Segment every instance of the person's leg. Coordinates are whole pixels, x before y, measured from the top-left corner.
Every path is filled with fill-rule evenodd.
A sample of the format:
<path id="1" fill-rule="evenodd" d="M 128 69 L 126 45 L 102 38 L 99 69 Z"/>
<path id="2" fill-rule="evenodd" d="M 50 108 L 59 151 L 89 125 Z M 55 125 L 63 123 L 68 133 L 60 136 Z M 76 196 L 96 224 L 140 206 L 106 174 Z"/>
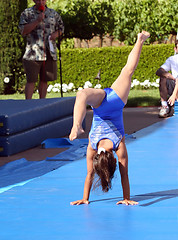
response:
<path id="1" fill-rule="evenodd" d="M 88 88 L 86 89 L 84 89 L 78 92 L 76 96 L 76 99 L 74 107 L 73 116 L 73 126 L 71 132 L 69 136 L 69 139 L 72 140 L 76 139 L 79 135 L 83 133 L 84 131 L 82 127 L 82 123 L 85 117 L 86 113 L 86 106 L 89 105 L 90 105 L 96 108 L 97 107 L 101 104 L 105 96 L 105 94 L 104 90 L 100 89 L 96 89 Z"/>
<path id="2" fill-rule="evenodd" d="M 47 60 L 42 63 L 41 65 L 40 74 L 40 80 L 38 89 L 39 91 L 39 95 L 40 99 L 43 98 L 45 98 L 47 94 L 48 83 L 49 81 L 53 81 L 57 80 L 57 61 L 53 60 L 53 59 L 50 54 L 48 50 L 47 52 Z"/>
<path id="3" fill-rule="evenodd" d="M 130 53 L 128 57 L 127 62 L 125 66 L 122 70 L 119 76 L 113 84 L 112 84 L 111 88 L 115 90 L 115 91 L 118 95 L 123 101 L 126 105 L 127 100 L 131 85 L 131 78 L 138 64 L 142 48 L 143 45 L 145 41 L 150 35 L 148 32 L 144 31 L 142 31 L 142 32 L 138 34 L 137 40 L 134 47 Z"/>
<path id="4" fill-rule="evenodd" d="M 32 61 L 26 60 L 24 58 L 23 63 L 23 64 L 26 75 L 27 82 L 25 88 L 25 95 L 26 99 L 32 99 L 33 94 L 35 85 L 35 82 L 39 81 L 38 80 L 38 73 L 39 75 L 40 67 L 41 63 L 36 61 Z"/>
<path id="5" fill-rule="evenodd" d="M 33 94 L 35 85 L 35 83 L 31 82 L 27 82 L 25 88 L 25 98 L 28 99 L 32 99 Z"/>
<path id="6" fill-rule="evenodd" d="M 167 102 L 168 96 L 171 96 L 175 87 L 175 81 L 170 79 L 168 79 L 164 77 L 160 77 L 160 81 L 159 88 L 161 100 L 161 107 L 158 116 L 164 118 L 171 116 L 174 114 L 174 106 L 170 106 Z"/>
<path id="7" fill-rule="evenodd" d="M 45 98 L 47 93 L 48 83 L 44 81 L 40 81 L 39 84 L 38 89 L 39 93 L 39 97 L 40 99 Z"/>
<path id="8" fill-rule="evenodd" d="M 161 102 L 166 101 L 167 103 L 168 94 L 167 83 L 167 79 L 164 77 L 160 77 L 159 88 L 160 95 L 161 99 Z"/>

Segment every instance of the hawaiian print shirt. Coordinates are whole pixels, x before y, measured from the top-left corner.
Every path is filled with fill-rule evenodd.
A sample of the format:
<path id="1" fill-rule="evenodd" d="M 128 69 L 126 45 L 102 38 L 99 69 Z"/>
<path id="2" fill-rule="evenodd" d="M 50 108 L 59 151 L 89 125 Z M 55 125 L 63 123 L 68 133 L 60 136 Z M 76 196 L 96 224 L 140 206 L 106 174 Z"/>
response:
<path id="1" fill-rule="evenodd" d="M 38 24 L 38 25 L 33 31 L 26 35 L 27 41 L 25 54 L 24 54 L 23 58 L 27 60 L 42 61 L 46 60 L 47 56 L 46 55 L 46 50 L 49 49 L 49 43 L 48 39 L 51 34 L 59 30 L 63 33 L 64 32 L 64 28 L 62 19 L 60 15 L 54 10 L 47 7 L 46 6 L 45 13 L 45 17 L 43 21 Z M 25 9 L 22 13 L 20 18 L 19 27 L 19 28 L 22 34 L 24 27 L 24 25 L 32 22 L 37 19 L 38 16 L 40 12 L 33 5 L 33 7 Z M 53 60 L 57 60 L 57 49 L 56 42 L 52 41 L 53 46 L 55 50 L 50 52 L 50 53 L 53 59 Z"/>

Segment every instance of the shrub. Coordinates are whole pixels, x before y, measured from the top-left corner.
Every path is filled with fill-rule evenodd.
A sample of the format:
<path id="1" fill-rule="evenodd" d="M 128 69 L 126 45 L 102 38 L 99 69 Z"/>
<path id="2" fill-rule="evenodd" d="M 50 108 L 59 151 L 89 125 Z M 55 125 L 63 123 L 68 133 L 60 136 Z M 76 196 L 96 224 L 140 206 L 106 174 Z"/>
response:
<path id="1" fill-rule="evenodd" d="M 98 81 L 95 77 L 96 77 L 99 70 L 101 69 L 101 77 L 100 84 L 104 87 L 109 87 L 118 76 L 119 75 L 127 60 L 127 58 L 132 48 L 131 46 L 125 46 L 121 47 L 111 47 L 101 48 L 79 49 L 66 49 L 62 50 L 62 69 L 63 83 L 69 84 L 71 81 L 77 88 L 83 86 L 85 82 L 89 81 L 95 86 Z M 173 50 L 174 46 L 171 44 L 162 44 L 158 45 L 154 45 L 144 46 L 141 54 L 139 63 L 135 72 L 132 79 L 137 79 L 141 82 L 144 82 L 146 80 L 150 80 L 150 82 L 154 82 L 158 77 L 155 73 L 158 68 L 164 63 L 167 58 L 173 54 Z M 59 76 L 57 82 L 60 82 Z"/>
<path id="2" fill-rule="evenodd" d="M 12 93 L 16 91 L 21 83 L 20 81 L 23 80 L 24 76 L 22 64 L 22 58 L 24 46 L 25 44 L 21 36 L 19 31 L 18 26 L 20 15 L 22 11 L 27 5 L 27 0 L 20 1 L 22 0 L 8 0 L 4 1 L 1 1 L 0 16 L 0 30 L 1 34 L 0 43 L 0 88 L 1 86 L 0 93 Z M 4 78 L 9 77 L 9 83 L 4 83 Z"/>

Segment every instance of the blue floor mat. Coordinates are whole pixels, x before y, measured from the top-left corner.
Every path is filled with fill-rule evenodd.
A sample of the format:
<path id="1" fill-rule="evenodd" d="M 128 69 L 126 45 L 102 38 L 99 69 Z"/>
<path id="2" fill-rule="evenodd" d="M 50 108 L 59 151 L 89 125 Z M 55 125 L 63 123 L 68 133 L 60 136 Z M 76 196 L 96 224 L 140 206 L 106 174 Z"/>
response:
<path id="1" fill-rule="evenodd" d="M 157 123 L 134 134 L 134 139 L 131 139 L 127 144 L 129 159 L 129 173 L 131 192 L 131 199 L 139 201 L 139 205 L 133 206 L 116 205 L 116 202 L 122 199 L 122 190 L 120 182 L 120 176 L 118 170 L 113 180 L 113 186 L 112 190 L 105 194 L 98 190 L 91 192 L 90 201 L 90 205 L 71 206 L 69 202 L 82 198 L 83 192 L 83 187 L 87 170 L 85 157 L 81 158 L 80 161 L 72 161 L 68 164 L 33 180 L 22 186 L 15 187 L 0 194 L 0 203 L 0 224 L 1 226 L 0 239 L 5 240 L 13 239 L 14 240 L 64 240 L 89 240 L 93 239 L 102 240 L 151 240 L 177 240 L 178 232 L 178 163 L 177 159 L 178 151 L 178 135 L 176 130 L 178 127 L 178 115 Z M 65 160 L 71 157 L 65 156 Z"/>
<path id="2" fill-rule="evenodd" d="M 55 147 L 62 148 L 69 148 L 69 149 L 55 156 L 50 158 L 46 158 L 45 160 L 41 161 L 28 161 L 24 158 L 8 163 L 1 167 L 0 168 L 0 192 L 7 190 L 10 186 L 13 187 L 13 185 L 17 186 L 17 184 L 43 175 L 60 167 L 75 160 L 78 160 L 84 157 L 86 153 L 85 154 L 86 151 L 88 140 L 86 139 L 77 140 L 73 142 L 65 138 L 61 138 L 63 139 L 48 139 L 42 143 L 43 148 Z"/>

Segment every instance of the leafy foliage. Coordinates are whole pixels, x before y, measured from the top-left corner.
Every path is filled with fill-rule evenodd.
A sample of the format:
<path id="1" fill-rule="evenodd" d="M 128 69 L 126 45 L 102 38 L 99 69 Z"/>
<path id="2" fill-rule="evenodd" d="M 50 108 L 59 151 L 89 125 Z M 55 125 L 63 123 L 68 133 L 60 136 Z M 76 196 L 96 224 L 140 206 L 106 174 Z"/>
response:
<path id="1" fill-rule="evenodd" d="M 66 5 L 64 10 L 61 13 L 62 18 L 64 23 L 65 23 L 65 38 L 72 38 L 74 37 L 82 39 L 91 39 L 93 36 L 93 22 L 92 17 L 89 13 L 90 0 L 69 0 Z M 60 11 L 58 8 L 58 12 Z"/>
<path id="2" fill-rule="evenodd" d="M 178 26 L 178 17 L 177 4 L 177 0 L 162 0 L 160 1 L 159 10 L 159 20 L 158 25 L 159 31 L 158 31 L 160 35 L 167 35 L 171 33 L 171 34 L 175 35 L 177 34 Z"/>
<path id="3" fill-rule="evenodd" d="M 113 7 L 112 1 L 109 1 L 105 0 L 101 1 L 97 0 L 98 1 L 93 1 L 93 2 L 90 6 L 90 13 L 94 20 L 93 21 L 94 27 L 93 32 L 95 36 L 97 35 L 101 36 L 100 37 L 101 42 L 99 46 L 101 47 L 102 45 L 102 37 L 108 33 L 111 37 L 113 34 L 114 30 L 116 21 L 115 18 L 115 11 Z"/>
<path id="4" fill-rule="evenodd" d="M 24 47 L 24 42 L 19 32 L 18 25 L 21 11 L 25 8 L 27 4 L 27 0 L 7 0 L 1 2 L 0 15 L 0 30 L 1 34 L 0 43 L 0 71 L 1 93 L 4 88 L 4 93 L 10 93 L 15 92 L 19 85 L 20 81 L 23 77 L 22 58 Z M 10 79 L 10 82 L 5 84 L 3 81 L 6 76 Z"/>
<path id="5" fill-rule="evenodd" d="M 125 64 L 128 56 L 132 48 L 131 46 L 126 46 L 122 47 L 111 47 L 101 48 L 79 49 L 67 49 L 62 51 L 62 61 L 63 77 L 63 81 L 68 85 L 71 81 L 77 87 L 82 87 L 86 81 L 90 81 L 94 85 L 96 85 L 98 80 L 95 78 L 100 68 L 101 70 L 101 79 L 100 83 L 103 87 L 107 87 L 111 86 L 112 82 L 117 78 Z M 133 76 L 133 80 L 135 78 L 142 82 L 147 79 L 151 81 L 155 81 L 158 77 L 155 74 L 157 70 L 165 61 L 168 57 L 174 53 L 173 48 L 175 47 L 171 44 L 168 45 L 162 44 L 157 45 L 143 46 L 143 49 L 138 66 Z"/>

